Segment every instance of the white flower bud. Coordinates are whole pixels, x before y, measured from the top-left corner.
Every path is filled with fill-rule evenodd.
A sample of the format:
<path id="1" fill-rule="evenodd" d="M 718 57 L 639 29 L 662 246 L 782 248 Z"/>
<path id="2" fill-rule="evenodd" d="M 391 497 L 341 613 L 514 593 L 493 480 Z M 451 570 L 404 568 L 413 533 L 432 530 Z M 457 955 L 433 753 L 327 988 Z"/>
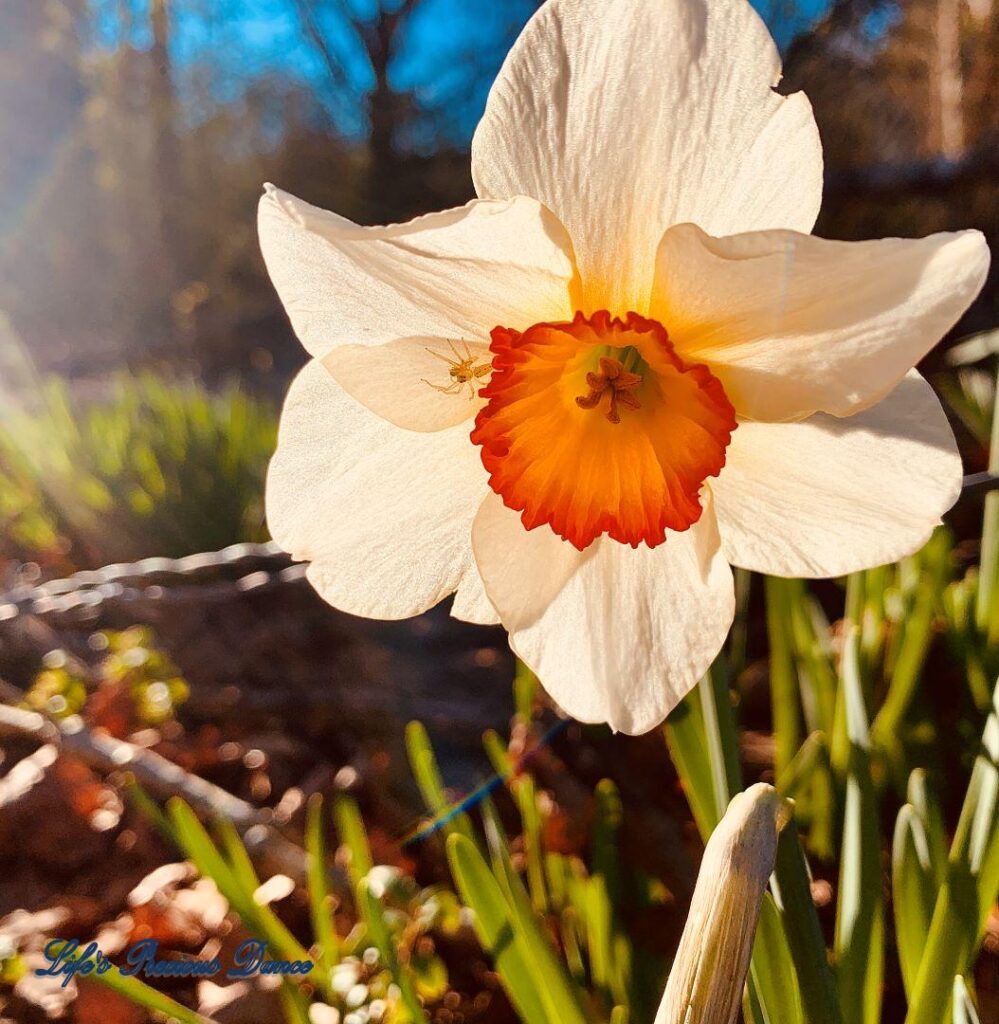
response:
<path id="1" fill-rule="evenodd" d="M 654 1024 L 733 1024 L 738 1013 L 762 901 L 776 858 L 778 833 L 788 819 L 787 805 L 772 786 L 757 783 L 735 797 L 707 843 L 681 941 Z"/>

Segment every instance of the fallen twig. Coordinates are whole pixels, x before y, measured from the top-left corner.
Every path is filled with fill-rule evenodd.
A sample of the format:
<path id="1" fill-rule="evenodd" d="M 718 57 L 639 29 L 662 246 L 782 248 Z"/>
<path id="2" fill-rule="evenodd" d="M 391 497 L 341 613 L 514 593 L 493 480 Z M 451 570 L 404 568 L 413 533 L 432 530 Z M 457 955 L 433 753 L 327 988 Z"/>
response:
<path id="1" fill-rule="evenodd" d="M 55 722 L 36 712 L 0 704 L 0 734 L 25 736 L 43 744 L 52 744 L 103 772 L 117 771 L 130 773 L 141 787 L 161 798 L 179 796 L 197 812 L 208 819 L 226 819 L 236 827 L 251 854 L 262 862 L 274 873 L 282 873 L 301 883 L 305 883 L 307 871 L 307 853 L 273 829 L 271 810 L 258 808 L 178 766 L 155 752 L 116 738 L 100 730 L 90 730 L 77 715 Z"/>

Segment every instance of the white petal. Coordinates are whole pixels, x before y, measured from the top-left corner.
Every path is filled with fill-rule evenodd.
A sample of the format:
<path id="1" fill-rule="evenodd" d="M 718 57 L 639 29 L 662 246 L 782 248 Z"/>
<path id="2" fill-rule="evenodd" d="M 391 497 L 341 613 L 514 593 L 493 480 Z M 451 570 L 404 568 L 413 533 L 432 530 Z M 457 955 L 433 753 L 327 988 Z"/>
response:
<path id="1" fill-rule="evenodd" d="M 361 227 L 269 186 L 259 205 L 259 236 L 267 268 L 301 342 L 312 355 L 321 358 L 337 345 L 347 343 L 374 344 L 402 337 L 430 336 L 486 340 L 492 328 L 499 325 L 522 329 L 540 321 L 565 319 L 573 314 L 569 288 L 574 274 L 571 245 L 557 220 L 534 200 L 523 197 L 496 202 L 477 201 L 457 209 L 422 217 L 406 224 L 383 227 Z"/>
<path id="2" fill-rule="evenodd" d="M 403 430 L 376 416 L 347 396 L 317 360 L 307 365 L 292 384 L 282 416 L 277 450 L 270 466 L 267 484 L 267 518 L 274 539 L 297 559 L 311 561 L 307 576 L 326 601 L 351 614 L 388 619 L 408 617 L 426 610 L 454 591 L 468 572 L 475 572 L 471 557 L 470 525 L 487 489 L 485 472 L 464 426 L 429 434 Z"/>
<path id="3" fill-rule="evenodd" d="M 829 241 L 789 231 L 767 231 L 714 239 L 689 223 L 668 230 L 660 245 L 653 314 L 665 324 L 675 345 L 686 358 L 707 362 L 721 379 L 740 416 L 770 421 L 804 418 L 818 411 L 848 416 L 884 397 L 957 321 L 981 290 L 989 265 L 989 248 L 980 232 L 941 233 L 920 239 L 886 239 L 862 242 Z"/>
<path id="4" fill-rule="evenodd" d="M 434 431 L 453 426 L 471 418 L 486 403 L 478 397 L 478 390 L 488 381 L 488 375 L 462 384 L 450 376 L 447 360 L 457 363 L 471 357 L 473 367 L 489 367 L 492 357 L 486 345 L 478 342 L 455 343 L 443 338 L 402 338 L 379 345 L 340 345 L 326 355 L 322 362 L 347 393 L 378 415 L 405 429 L 420 431 Z M 440 388 L 452 388 L 455 393 L 444 393 Z"/>
<path id="5" fill-rule="evenodd" d="M 473 564 L 463 577 L 457 589 L 451 611 L 451 615 L 459 620 L 481 625 L 497 625 L 501 621 L 485 591 L 483 582 L 473 559 Z"/>
<path id="6" fill-rule="evenodd" d="M 733 434 L 726 466 L 712 486 L 725 555 L 732 564 L 766 573 L 790 577 L 830 577 L 895 561 L 919 549 L 956 499 L 961 488 L 961 463 L 949 425 L 933 390 L 914 370 L 881 403 L 849 419 L 819 414 L 803 422 L 778 424 L 743 422 Z"/>
<path id="7" fill-rule="evenodd" d="M 656 248 L 665 229 L 688 220 L 717 235 L 769 228 L 811 230 L 821 202 L 822 172 L 821 146 L 809 103 L 801 93 L 784 99 L 771 89 L 780 79 L 779 55 L 761 19 L 744 0 L 550 0 L 534 15 L 508 56 L 493 87 L 472 147 L 473 178 L 479 195 L 490 199 L 526 193 L 546 204 L 569 230 L 582 277 L 588 313 L 603 306 L 618 314 L 647 311 Z"/>
<path id="8" fill-rule="evenodd" d="M 715 517 L 709 505 L 698 523 L 685 533 L 670 533 L 663 545 L 633 549 L 603 537 L 581 553 L 545 527 L 525 532 L 518 514 L 507 509 L 496 495 L 488 496 L 472 527 L 475 557 L 488 594 L 510 634 L 511 648 L 532 668 L 555 701 L 569 713 L 584 722 L 607 722 L 615 729 L 635 736 L 656 727 L 703 675 L 722 646 L 735 613 L 732 573 L 721 555 Z"/>

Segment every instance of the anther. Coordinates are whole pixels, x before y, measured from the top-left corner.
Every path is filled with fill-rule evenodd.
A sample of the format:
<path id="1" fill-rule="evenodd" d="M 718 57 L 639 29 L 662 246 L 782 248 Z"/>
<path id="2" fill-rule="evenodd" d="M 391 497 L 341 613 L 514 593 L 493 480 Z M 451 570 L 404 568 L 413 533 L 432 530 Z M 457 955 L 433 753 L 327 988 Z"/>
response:
<path id="1" fill-rule="evenodd" d="M 600 373 L 589 372 L 586 376 L 586 382 L 590 390 L 586 396 L 577 396 L 575 400 L 578 406 L 584 409 L 592 409 L 598 406 L 605 392 L 609 392 L 610 396 L 609 410 L 605 415 L 612 424 L 620 423 L 619 403 L 630 409 L 639 409 L 642 405 L 632 393 L 642 382 L 642 376 L 625 370 L 621 361 L 611 357 L 600 357 L 599 362 Z"/>

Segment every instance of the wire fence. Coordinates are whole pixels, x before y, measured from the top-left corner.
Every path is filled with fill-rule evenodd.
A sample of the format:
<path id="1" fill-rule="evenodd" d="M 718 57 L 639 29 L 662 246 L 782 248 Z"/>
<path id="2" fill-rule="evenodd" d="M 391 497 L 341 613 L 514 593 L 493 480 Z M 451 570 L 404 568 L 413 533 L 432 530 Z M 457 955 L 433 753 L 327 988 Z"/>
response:
<path id="1" fill-rule="evenodd" d="M 144 602 L 165 600 L 175 595 L 178 587 L 196 586 L 202 592 L 209 588 L 220 596 L 281 587 L 304 579 L 306 566 L 292 561 L 274 542 L 261 544 L 240 543 L 216 551 L 193 554 L 175 559 L 155 557 L 78 572 L 68 577 L 41 582 L 25 581 L 0 594 L 0 624 L 27 615 L 43 618 L 54 616 L 94 615 L 107 603 L 121 604 L 140 599 Z M 21 577 L 36 571 L 22 566 Z"/>
<path id="2" fill-rule="evenodd" d="M 45 581 L 25 580 L 0 594 L 0 624 L 28 615 L 41 618 L 81 615 L 92 616 L 108 603 L 121 604 L 140 599 L 144 602 L 164 600 L 176 595 L 178 587 L 196 586 L 202 595 L 208 587 L 218 597 L 276 588 L 301 582 L 305 578 L 306 564 L 294 562 L 275 542 L 258 544 L 240 543 L 212 552 L 197 553 L 174 559 L 155 557 L 78 572 L 64 578 Z M 963 495 L 980 494 L 999 489 L 999 474 L 980 472 L 964 477 Z M 21 577 L 36 570 L 22 567 Z"/>

